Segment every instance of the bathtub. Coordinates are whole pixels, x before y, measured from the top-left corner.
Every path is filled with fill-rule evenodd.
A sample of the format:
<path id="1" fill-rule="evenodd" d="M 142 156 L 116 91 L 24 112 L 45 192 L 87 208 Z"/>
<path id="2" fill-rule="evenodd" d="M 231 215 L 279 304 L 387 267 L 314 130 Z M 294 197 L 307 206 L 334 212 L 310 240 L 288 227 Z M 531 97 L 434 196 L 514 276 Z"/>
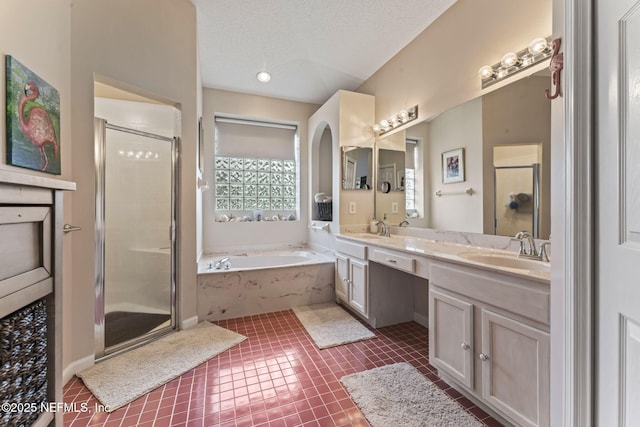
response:
<path id="1" fill-rule="evenodd" d="M 328 302 L 335 300 L 334 285 L 334 259 L 309 250 L 279 251 L 227 254 L 212 254 L 203 256 L 198 264 L 197 311 L 199 320 L 215 321 L 284 310 L 297 306 Z M 229 258 L 230 269 L 214 269 L 215 263 L 225 257 Z"/>

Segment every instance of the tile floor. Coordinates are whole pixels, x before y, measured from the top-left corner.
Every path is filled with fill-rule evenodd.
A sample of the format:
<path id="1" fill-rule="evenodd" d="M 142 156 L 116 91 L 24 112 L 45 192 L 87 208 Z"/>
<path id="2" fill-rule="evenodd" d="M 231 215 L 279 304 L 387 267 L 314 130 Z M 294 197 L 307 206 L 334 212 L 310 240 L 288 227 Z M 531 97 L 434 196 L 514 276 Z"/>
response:
<path id="1" fill-rule="evenodd" d="M 376 329 L 377 338 L 323 350 L 317 348 L 291 310 L 218 322 L 221 326 L 247 336 L 247 340 L 122 408 L 110 413 L 95 411 L 97 401 L 76 376 L 64 387 L 64 403 L 74 403 L 78 409 L 84 404 L 90 409 L 86 412 L 66 412 L 64 418 L 64 426 L 159 426 L 367 426 L 367 421 L 339 382 L 342 376 L 384 365 L 404 361 L 410 363 L 438 385 L 487 426 L 500 426 L 497 422 L 437 377 L 434 369 L 428 362 L 428 330 L 414 322 Z"/>

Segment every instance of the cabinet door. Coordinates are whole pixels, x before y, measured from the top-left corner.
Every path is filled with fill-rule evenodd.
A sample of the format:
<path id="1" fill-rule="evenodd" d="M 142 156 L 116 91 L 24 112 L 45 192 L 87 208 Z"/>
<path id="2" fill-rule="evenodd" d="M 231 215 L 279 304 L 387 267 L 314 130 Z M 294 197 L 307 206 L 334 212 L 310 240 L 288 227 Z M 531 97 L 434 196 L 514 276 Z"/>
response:
<path id="1" fill-rule="evenodd" d="M 346 302 L 350 301 L 349 300 L 348 296 L 349 282 L 349 272 L 348 268 L 349 260 L 348 258 L 340 254 L 336 254 L 335 277 L 335 289 L 336 297 Z"/>
<path id="2" fill-rule="evenodd" d="M 430 288 L 429 295 L 429 353 L 430 363 L 469 388 L 473 388 L 473 305 L 464 300 Z"/>
<path id="3" fill-rule="evenodd" d="M 349 303 L 351 307 L 358 311 L 366 317 L 368 314 L 368 288 L 367 265 L 366 263 L 355 259 L 349 259 L 350 293 Z"/>
<path id="4" fill-rule="evenodd" d="M 520 322 L 484 309 L 482 309 L 482 351 L 480 355 L 482 375 L 482 396 L 489 403 L 522 426 L 549 426 L 549 334 Z"/>

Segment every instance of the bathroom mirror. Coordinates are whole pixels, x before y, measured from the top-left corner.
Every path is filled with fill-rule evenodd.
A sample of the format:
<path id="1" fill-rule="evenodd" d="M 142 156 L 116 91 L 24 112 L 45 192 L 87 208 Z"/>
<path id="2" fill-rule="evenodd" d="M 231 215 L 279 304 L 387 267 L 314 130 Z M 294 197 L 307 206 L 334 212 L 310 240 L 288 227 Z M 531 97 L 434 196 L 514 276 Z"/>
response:
<path id="1" fill-rule="evenodd" d="M 407 128 L 403 134 L 406 154 L 405 161 L 405 191 L 400 191 L 405 217 L 389 219 L 390 224 L 397 225 L 405 218 L 414 227 L 488 234 L 509 233 L 511 229 L 499 221 L 519 223 L 521 215 L 532 213 L 526 209 L 514 209 L 511 195 L 514 191 L 518 194 L 529 191 L 496 188 L 496 168 L 508 166 L 518 167 L 539 162 L 538 238 L 548 239 L 550 232 L 550 102 L 544 96 L 544 90 L 549 84 L 549 72 L 544 70 L 521 79 Z M 442 153 L 459 148 L 465 149 L 465 181 L 456 183 L 442 183 Z M 520 146 L 535 145 L 539 147 L 536 159 L 516 157 L 494 163 L 494 146 Z M 380 219 L 392 209 L 387 203 L 378 203 L 379 197 L 383 200 L 389 195 L 376 190 L 376 218 Z M 376 168 L 392 163 L 379 156 Z M 384 136 L 377 141 L 378 146 L 389 145 Z"/>
<path id="2" fill-rule="evenodd" d="M 373 152 L 372 148 L 366 147 L 346 146 L 342 148 L 342 190 L 368 190 L 372 189 L 373 179 L 372 175 L 373 169 Z"/>
<path id="3" fill-rule="evenodd" d="M 404 146 L 401 145 L 398 150 L 385 148 L 377 148 L 377 169 L 375 206 L 375 211 L 377 215 L 376 219 L 386 220 L 391 224 L 399 224 L 405 217 L 405 155 Z"/>

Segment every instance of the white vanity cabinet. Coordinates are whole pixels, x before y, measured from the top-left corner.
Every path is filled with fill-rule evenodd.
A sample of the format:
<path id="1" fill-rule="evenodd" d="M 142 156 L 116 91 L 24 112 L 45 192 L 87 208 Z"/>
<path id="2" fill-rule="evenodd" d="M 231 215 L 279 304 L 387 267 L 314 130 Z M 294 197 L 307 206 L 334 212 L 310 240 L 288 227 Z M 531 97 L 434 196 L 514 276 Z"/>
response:
<path id="1" fill-rule="evenodd" d="M 336 297 L 366 319 L 368 319 L 369 313 L 369 286 L 368 275 L 367 246 L 339 239 L 336 240 L 336 274 L 335 287 Z"/>
<path id="2" fill-rule="evenodd" d="M 437 367 L 441 376 L 461 385 L 460 389 L 512 423 L 519 426 L 549 426 L 549 288 L 548 284 L 456 264 L 437 262 L 432 265 L 429 296 L 430 363 Z"/>

